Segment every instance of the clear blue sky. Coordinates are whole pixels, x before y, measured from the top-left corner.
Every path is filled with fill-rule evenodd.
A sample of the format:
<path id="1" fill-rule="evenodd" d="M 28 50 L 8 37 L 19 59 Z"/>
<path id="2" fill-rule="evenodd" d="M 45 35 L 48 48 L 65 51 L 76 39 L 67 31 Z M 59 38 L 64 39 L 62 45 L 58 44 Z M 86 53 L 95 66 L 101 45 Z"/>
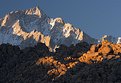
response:
<path id="1" fill-rule="evenodd" d="M 50 17 L 61 17 L 67 22 L 71 23 L 75 26 L 78 27 L 93 37 L 98 38 L 102 36 L 104 34 L 106 34 L 114 36 L 121 36 L 121 0 L 0 0 L 0 17 L 4 16 L 4 15 L 10 11 L 15 10 L 21 9 L 25 9 L 33 7 L 37 5 L 39 5 L 42 10 Z"/>

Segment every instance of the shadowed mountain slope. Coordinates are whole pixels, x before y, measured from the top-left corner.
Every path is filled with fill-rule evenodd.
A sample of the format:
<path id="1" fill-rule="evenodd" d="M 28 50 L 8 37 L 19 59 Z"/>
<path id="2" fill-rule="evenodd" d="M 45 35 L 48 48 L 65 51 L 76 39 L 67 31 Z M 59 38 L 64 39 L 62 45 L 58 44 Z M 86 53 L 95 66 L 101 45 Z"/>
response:
<path id="1" fill-rule="evenodd" d="M 0 45 L 0 83 L 32 83 L 30 82 L 37 83 L 108 83 L 121 82 L 120 77 L 121 79 L 121 72 L 120 74 L 121 66 L 121 44 L 115 44 L 105 41 L 100 44 L 94 45 L 89 45 L 88 43 L 84 42 L 79 43 L 75 45 L 76 46 L 72 45 L 70 47 L 64 46 L 66 45 L 61 45 L 60 48 L 56 49 L 56 52 L 50 52 L 48 48 L 45 44 L 40 43 L 33 47 L 28 47 L 24 49 L 20 50 L 21 49 L 17 46 L 13 46 L 8 44 L 4 44 Z"/>

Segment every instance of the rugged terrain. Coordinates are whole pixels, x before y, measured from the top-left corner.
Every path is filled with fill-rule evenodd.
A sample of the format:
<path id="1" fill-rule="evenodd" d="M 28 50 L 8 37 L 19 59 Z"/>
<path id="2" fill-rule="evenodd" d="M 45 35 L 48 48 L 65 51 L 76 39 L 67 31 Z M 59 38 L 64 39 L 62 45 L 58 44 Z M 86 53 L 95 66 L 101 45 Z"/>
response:
<path id="1" fill-rule="evenodd" d="M 46 15 L 39 7 L 35 7 L 33 8 L 24 10 L 14 11 L 9 13 L 4 17 L 0 19 L 0 83 L 120 83 L 121 81 L 121 44 L 120 40 L 121 38 L 117 38 L 119 39 L 117 45 L 116 43 L 117 39 L 111 36 L 105 35 L 98 44 L 97 42 L 98 40 L 91 37 L 85 33 L 81 30 L 75 27 L 71 24 L 70 23 L 66 23 L 62 18 L 51 18 Z"/>
<path id="2" fill-rule="evenodd" d="M 57 49 L 55 53 L 49 51 L 48 46 L 47 48 L 45 44 L 39 43 L 34 47 L 30 47 L 20 50 L 19 46 L 13 46 L 8 44 L 4 44 L 0 45 L 0 83 L 120 83 L 121 81 L 121 71 L 120 73 L 121 67 L 121 44 L 114 44 L 110 42 L 106 41 L 104 41 L 100 44 L 96 44 L 90 45 L 88 43 L 84 42 L 79 43 L 74 46 L 73 44 L 69 47 L 62 45 Z"/>
<path id="3" fill-rule="evenodd" d="M 4 17 L 0 19 L 0 41 L 1 45 L 3 43 L 7 44 L 8 43 L 10 44 L 19 46 L 22 49 L 26 47 L 31 47 L 37 44 L 38 43 L 45 43 L 46 46 L 50 48 L 48 49 L 51 51 L 55 51 L 55 49 L 59 47 L 62 43 L 63 44 L 67 46 L 69 46 L 72 44 L 76 44 L 80 42 L 80 41 L 85 42 L 83 41 L 90 43 L 97 43 L 97 40 L 91 37 L 78 28 L 75 28 L 72 24 L 64 22 L 64 20 L 63 19 L 59 17 L 54 19 L 49 17 L 38 7 L 34 7 L 29 9 L 24 10 L 14 11 L 9 13 Z"/>

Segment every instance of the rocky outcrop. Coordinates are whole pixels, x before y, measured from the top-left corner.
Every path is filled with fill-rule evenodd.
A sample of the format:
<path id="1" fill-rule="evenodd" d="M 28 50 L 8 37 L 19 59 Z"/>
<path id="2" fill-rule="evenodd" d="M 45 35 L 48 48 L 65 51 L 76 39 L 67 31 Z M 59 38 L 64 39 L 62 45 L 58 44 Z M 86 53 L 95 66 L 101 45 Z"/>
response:
<path id="1" fill-rule="evenodd" d="M 65 46 L 60 50 L 65 50 L 65 53 L 61 54 L 62 51 L 59 51 L 55 53 L 51 53 L 46 45 L 41 43 L 39 43 L 33 47 L 29 47 L 21 50 L 18 46 L 13 46 L 9 44 L 4 44 L 0 45 L 0 79 L 0 83 L 17 82 L 15 83 L 24 82 L 42 82 L 49 83 L 47 82 L 52 82 L 57 79 L 66 74 L 67 70 L 72 68 L 78 63 L 77 59 L 74 58 L 69 56 L 68 54 L 72 54 L 74 53 L 70 53 L 66 50 L 65 49 L 70 47 Z M 80 43 L 80 48 L 83 47 L 83 49 L 85 44 L 86 46 L 84 47 L 89 48 L 89 45 L 86 43 Z M 79 50 L 79 48 L 73 46 L 72 45 L 74 51 L 74 47 L 75 48 Z M 84 48 L 83 51 L 86 51 Z M 63 55 L 67 54 L 66 55 L 66 56 Z M 81 49 L 80 52 L 82 51 Z"/>
<path id="2" fill-rule="evenodd" d="M 96 45 L 92 45 L 90 49 L 87 53 L 85 53 L 79 58 L 80 62 L 85 62 L 89 64 L 93 63 L 104 62 L 110 59 L 115 59 L 113 60 L 118 59 L 120 59 L 121 49 L 121 44 L 114 44 L 105 40 L 106 41 L 104 41 L 100 44 Z"/>
<path id="3" fill-rule="evenodd" d="M 39 83 L 86 83 L 84 82 L 91 83 L 106 83 L 121 82 L 120 77 L 121 79 L 121 72 L 120 74 L 121 64 L 121 44 L 114 44 L 110 42 L 106 41 L 104 41 L 100 44 L 94 45 L 89 45 L 88 43 L 84 42 L 79 43 L 75 45 L 76 46 L 72 45 L 70 47 L 64 46 L 66 45 L 61 45 L 60 48 L 56 49 L 56 52 L 50 52 L 48 48 L 45 44 L 39 43 L 33 47 L 29 47 L 21 50 L 18 46 L 13 46 L 8 44 L 4 44 L 0 45 L 0 83 L 21 83 L 19 82 L 26 83 L 32 83 L 30 82 Z"/>

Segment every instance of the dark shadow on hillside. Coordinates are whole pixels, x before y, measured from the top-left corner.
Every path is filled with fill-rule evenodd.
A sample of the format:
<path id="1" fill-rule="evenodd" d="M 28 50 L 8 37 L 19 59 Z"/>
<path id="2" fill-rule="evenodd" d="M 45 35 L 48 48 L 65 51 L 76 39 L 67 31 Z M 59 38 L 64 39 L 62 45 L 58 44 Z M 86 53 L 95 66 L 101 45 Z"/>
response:
<path id="1" fill-rule="evenodd" d="M 33 47 L 28 47 L 22 50 L 17 46 L 13 46 L 8 44 L 4 44 L 0 45 L 0 83 L 44 83 L 116 83 L 114 82 L 120 83 L 121 81 L 121 71 L 120 73 L 121 67 L 121 61 L 114 59 L 109 60 L 106 62 L 103 61 L 99 63 L 93 63 L 91 64 L 83 63 L 79 61 L 79 57 L 81 57 L 83 53 L 88 51 L 90 46 L 84 42 L 85 43 L 80 43 L 75 46 L 66 47 L 62 45 L 60 46 L 62 47 L 58 48 L 56 53 L 49 52 L 48 48 L 44 45 L 46 44 L 39 43 Z"/>
<path id="2" fill-rule="evenodd" d="M 32 82 L 36 83 L 38 81 L 45 82 L 43 81 L 49 82 L 47 81 L 52 81 L 52 76 L 49 76 L 47 73 L 52 67 L 49 68 L 48 66 L 44 65 L 37 65 L 37 61 L 41 58 L 46 57 L 51 57 L 53 56 L 55 60 L 56 60 L 56 59 L 61 61 L 61 60 L 58 56 L 57 54 L 60 52 L 56 53 L 53 53 L 49 52 L 48 47 L 45 46 L 45 44 L 39 43 L 33 47 L 28 47 L 22 50 L 17 46 L 13 46 L 9 44 L 4 44 L 0 45 L 0 76 L 1 74 L 0 79 L 0 83 L 12 83 L 10 82 L 21 83 Z M 61 63 L 65 63 L 63 62 L 65 61 L 61 62 Z M 63 57 L 65 57 L 64 54 Z"/>
<path id="3" fill-rule="evenodd" d="M 43 77 L 46 73 L 47 69 L 43 69 L 43 72 L 42 69 L 43 67 L 36 66 L 35 62 L 36 62 L 37 59 L 43 56 L 48 55 L 49 51 L 47 47 L 43 44 L 38 44 L 37 46 L 33 47 L 29 47 L 22 50 L 20 50 L 20 48 L 16 46 L 14 46 L 7 44 L 4 44 L 0 45 L 0 76 L 1 74 L 0 79 L 0 83 L 9 83 L 13 82 L 18 83 L 25 83 L 29 82 L 29 83 L 34 81 L 41 77 Z"/>

